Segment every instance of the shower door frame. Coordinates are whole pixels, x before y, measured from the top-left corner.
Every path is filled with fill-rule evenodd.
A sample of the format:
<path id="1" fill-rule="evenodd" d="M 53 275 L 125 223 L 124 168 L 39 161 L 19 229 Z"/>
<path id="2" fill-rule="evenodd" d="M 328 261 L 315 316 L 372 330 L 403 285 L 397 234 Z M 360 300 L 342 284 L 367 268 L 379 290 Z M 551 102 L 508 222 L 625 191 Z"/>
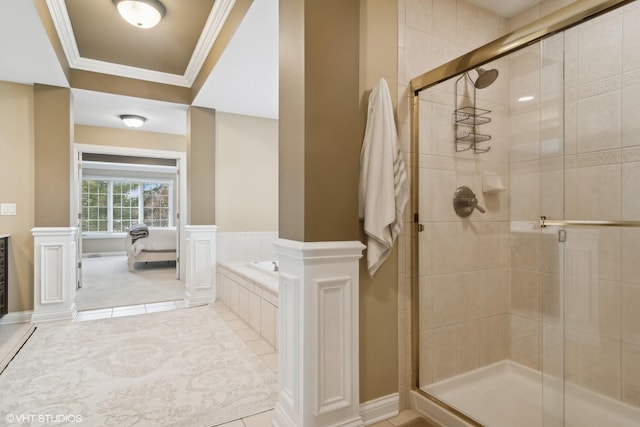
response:
<path id="1" fill-rule="evenodd" d="M 418 232 L 421 224 L 418 211 L 419 201 L 419 158 L 418 154 L 419 116 L 419 100 L 420 92 L 460 74 L 471 70 L 537 42 L 543 39 L 625 5 L 635 0 L 579 0 L 523 27 L 482 46 L 410 80 L 410 89 L 412 94 L 411 107 L 411 122 L 410 137 L 412 178 L 411 193 L 412 222 L 411 233 L 411 263 L 412 335 L 412 390 L 474 426 L 481 427 L 485 426 L 445 402 L 421 389 L 419 382 L 419 350 L 420 346 L 418 330 L 419 326 L 419 252 Z"/>

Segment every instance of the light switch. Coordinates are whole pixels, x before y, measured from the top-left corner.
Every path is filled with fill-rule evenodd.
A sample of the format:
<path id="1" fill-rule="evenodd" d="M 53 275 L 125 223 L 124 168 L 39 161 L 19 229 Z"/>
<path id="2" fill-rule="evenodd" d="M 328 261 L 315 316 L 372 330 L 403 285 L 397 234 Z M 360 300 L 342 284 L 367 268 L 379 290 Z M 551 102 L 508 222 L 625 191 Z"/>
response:
<path id="1" fill-rule="evenodd" d="M 4 203 L 0 204 L 0 215 L 16 215 L 16 204 L 14 203 Z"/>

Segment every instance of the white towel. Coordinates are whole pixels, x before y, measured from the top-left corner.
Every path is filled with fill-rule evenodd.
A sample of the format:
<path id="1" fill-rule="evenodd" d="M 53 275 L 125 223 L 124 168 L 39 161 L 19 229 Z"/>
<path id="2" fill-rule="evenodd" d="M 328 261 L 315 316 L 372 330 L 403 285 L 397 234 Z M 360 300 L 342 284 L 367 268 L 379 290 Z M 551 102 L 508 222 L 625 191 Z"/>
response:
<path id="1" fill-rule="evenodd" d="M 373 276 L 382 263 L 386 260 L 394 243 L 403 226 L 403 212 L 409 197 L 407 174 L 404 159 L 399 147 L 391 99 L 387 83 L 381 78 L 379 84 L 370 92 L 367 121 L 360 162 L 359 216 L 364 219 L 364 230 L 367 236 L 367 262 L 369 274 Z"/>

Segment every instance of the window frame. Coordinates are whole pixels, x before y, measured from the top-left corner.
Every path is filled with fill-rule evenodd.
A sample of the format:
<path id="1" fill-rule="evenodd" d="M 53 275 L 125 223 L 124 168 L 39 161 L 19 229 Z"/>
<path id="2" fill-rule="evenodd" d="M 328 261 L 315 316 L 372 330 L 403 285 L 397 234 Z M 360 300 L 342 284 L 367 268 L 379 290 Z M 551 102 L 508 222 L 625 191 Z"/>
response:
<path id="1" fill-rule="evenodd" d="M 175 227 L 174 185 L 174 180 L 165 178 L 154 178 L 115 176 L 86 175 L 82 177 L 82 184 L 85 181 L 106 181 L 108 185 L 107 198 L 107 231 L 87 231 L 81 230 L 83 237 L 89 237 L 104 238 L 125 236 L 126 232 L 113 231 L 113 204 L 114 192 L 113 194 L 114 183 L 119 182 L 129 183 L 138 185 L 138 223 L 144 221 L 144 183 L 163 184 L 167 184 L 169 188 L 168 192 L 169 224 L 167 228 Z M 81 224 L 84 225 L 84 217 L 81 212 Z M 80 196 L 84 199 L 84 191 Z"/>

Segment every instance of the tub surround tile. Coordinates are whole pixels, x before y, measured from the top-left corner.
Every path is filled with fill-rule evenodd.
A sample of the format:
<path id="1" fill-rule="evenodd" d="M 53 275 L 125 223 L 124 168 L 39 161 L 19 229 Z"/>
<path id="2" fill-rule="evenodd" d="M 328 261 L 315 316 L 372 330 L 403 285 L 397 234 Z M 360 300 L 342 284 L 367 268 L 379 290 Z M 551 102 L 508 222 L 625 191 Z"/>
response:
<path id="1" fill-rule="evenodd" d="M 237 324 L 252 328 L 260 338 L 266 341 L 273 347 L 277 348 L 278 340 L 277 334 L 278 298 L 276 291 L 272 288 L 274 281 L 277 285 L 277 276 L 255 270 L 244 263 L 224 263 L 218 265 L 218 282 L 222 284 L 223 290 L 221 297 L 222 301 L 228 304 L 231 310 L 226 316 L 237 316 Z M 264 284 L 262 280 L 269 282 Z"/>
<path id="2" fill-rule="evenodd" d="M 273 353 L 275 352 L 275 348 L 266 341 L 262 339 L 258 339 L 260 340 L 248 341 L 247 344 L 257 355 L 263 355 Z"/>
<path id="3" fill-rule="evenodd" d="M 230 326 L 232 330 L 237 331 L 237 330 L 246 329 L 249 327 L 247 323 L 240 319 L 235 319 L 233 320 L 227 321 L 228 325 Z"/>
<path id="4" fill-rule="evenodd" d="M 260 307 L 261 309 L 261 300 L 259 296 L 254 293 L 249 293 L 249 307 L 248 320 L 249 324 L 252 328 L 256 330 L 260 330 L 261 312 Z"/>
<path id="5" fill-rule="evenodd" d="M 254 329 L 250 328 L 245 328 L 247 329 L 243 329 L 237 330 L 235 331 L 238 336 L 245 342 L 252 341 L 260 339 L 260 335 Z"/>

